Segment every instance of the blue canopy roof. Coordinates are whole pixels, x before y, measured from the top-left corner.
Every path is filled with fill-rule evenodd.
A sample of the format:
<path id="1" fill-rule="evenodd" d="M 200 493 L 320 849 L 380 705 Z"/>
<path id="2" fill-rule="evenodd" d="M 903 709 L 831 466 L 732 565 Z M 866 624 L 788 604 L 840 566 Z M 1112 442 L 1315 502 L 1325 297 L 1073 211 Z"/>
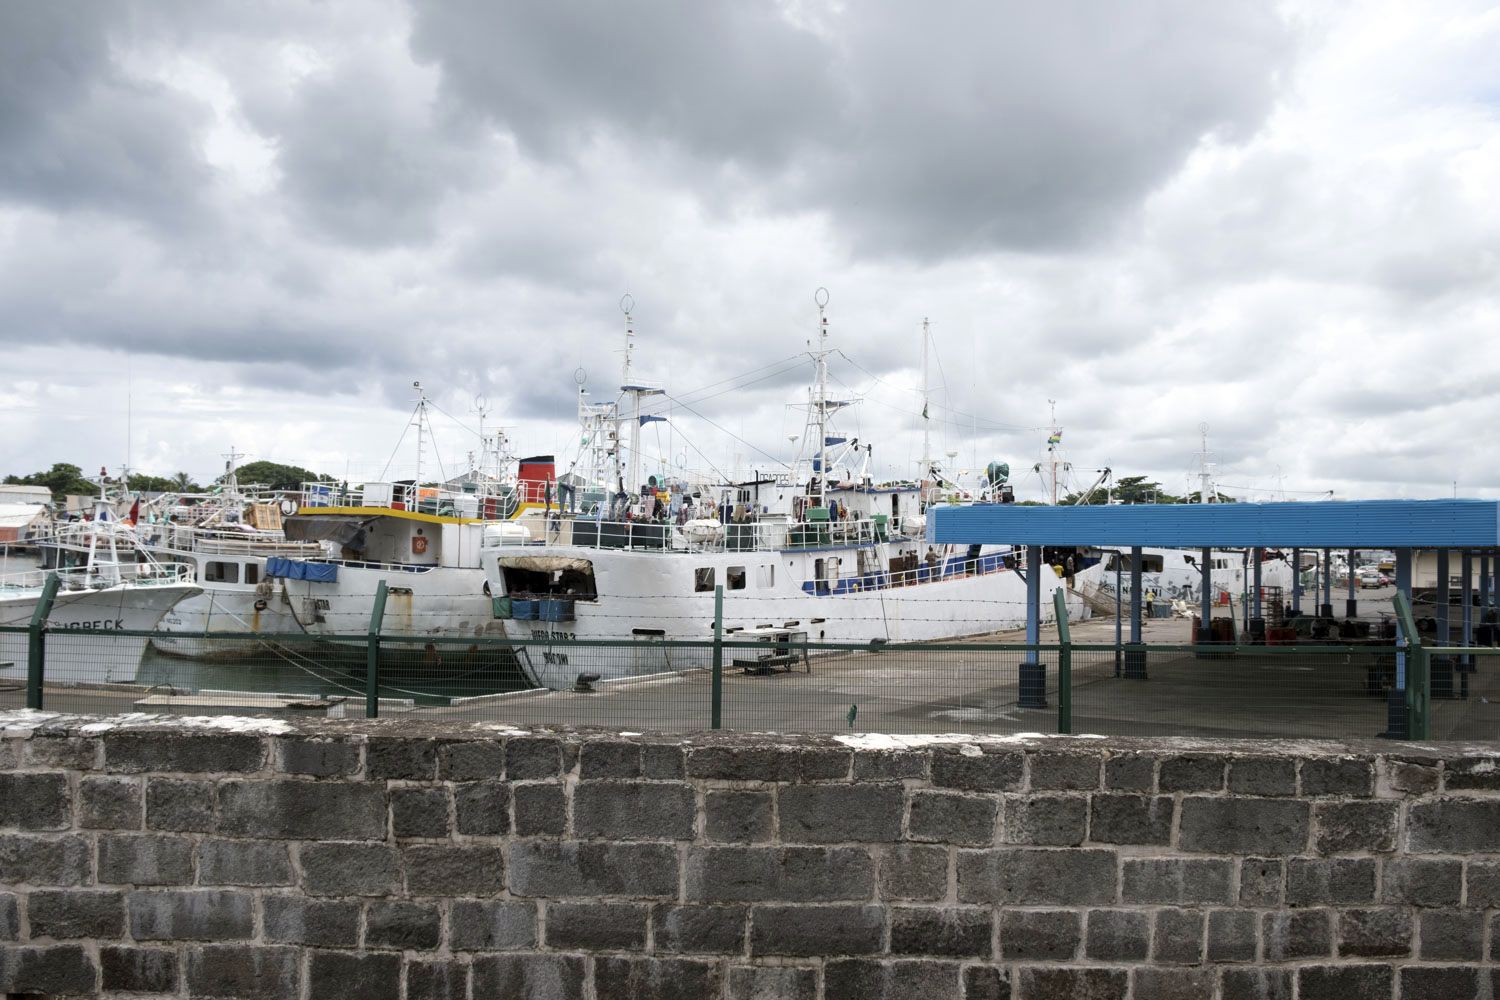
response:
<path id="1" fill-rule="evenodd" d="M 1151 504 L 1100 506 L 1026 506 L 1010 504 L 934 507 L 928 511 L 927 530 L 929 542 L 964 544 L 1024 544 L 1070 546 L 1250 547 L 1359 548 L 1483 548 L 1500 546 L 1500 502 L 1472 499 L 1199 504 Z"/>

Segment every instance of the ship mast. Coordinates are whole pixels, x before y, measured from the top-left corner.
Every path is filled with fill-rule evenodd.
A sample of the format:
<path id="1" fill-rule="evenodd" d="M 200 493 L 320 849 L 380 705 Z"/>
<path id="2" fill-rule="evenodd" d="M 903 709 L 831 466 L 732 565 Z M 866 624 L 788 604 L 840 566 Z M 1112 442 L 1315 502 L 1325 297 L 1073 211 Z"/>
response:
<path id="1" fill-rule="evenodd" d="M 812 496 L 815 506 L 826 506 L 828 396 L 828 322 L 824 312 L 830 296 L 826 288 L 819 288 L 815 294 L 819 317 L 817 349 L 813 353 L 816 369 L 815 398 L 813 402 L 818 437 Z"/>
<path id="2" fill-rule="evenodd" d="M 420 488 L 422 484 L 422 467 L 424 451 L 424 426 L 426 419 L 426 412 L 427 402 L 421 381 L 414 381 L 413 386 L 418 395 L 418 400 L 415 415 L 415 424 L 417 431 L 416 466 L 414 479 L 416 487 Z"/>
<path id="3" fill-rule="evenodd" d="M 1206 504 L 1211 502 L 1210 497 L 1211 468 L 1208 458 L 1207 439 L 1208 423 L 1200 423 L 1199 427 L 1201 438 L 1200 469 L 1200 503 Z"/>
<path id="4" fill-rule="evenodd" d="M 1050 419 L 1048 446 L 1051 474 L 1051 504 L 1055 507 L 1058 503 L 1058 469 L 1057 446 L 1060 440 L 1061 429 L 1057 426 L 1055 418 L 1055 400 L 1049 399 Z"/>
<path id="5" fill-rule="evenodd" d="M 928 319 L 924 317 L 922 328 L 923 332 L 922 347 L 922 396 L 923 446 L 922 450 L 920 479 L 925 479 L 932 470 L 933 462 L 930 445 L 930 394 L 929 371 L 929 351 L 930 331 Z"/>

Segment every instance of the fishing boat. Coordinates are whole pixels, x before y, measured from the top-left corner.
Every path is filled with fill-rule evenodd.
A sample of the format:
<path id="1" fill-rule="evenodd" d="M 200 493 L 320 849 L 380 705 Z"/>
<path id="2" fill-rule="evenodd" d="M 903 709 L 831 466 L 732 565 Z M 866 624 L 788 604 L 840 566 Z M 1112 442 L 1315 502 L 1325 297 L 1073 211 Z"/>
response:
<path id="1" fill-rule="evenodd" d="M 876 483 L 869 471 L 873 445 L 839 433 L 834 418 L 851 403 L 829 392 L 829 334 L 825 292 L 818 299 L 818 331 L 810 353 L 815 368 L 802 455 L 783 469 L 734 482 L 697 481 L 673 474 L 642 477 L 641 426 L 654 418 L 648 403 L 665 390 L 633 372 L 634 330 L 628 305 L 620 396 L 609 404 L 579 403 L 584 445 L 608 462 L 609 469 L 583 478 L 608 486 L 580 505 L 551 513 L 543 536 L 534 540 L 492 526 L 484 532 L 481 557 L 498 621 L 507 636 L 538 641 L 516 648 L 524 669 L 538 686 L 562 689 L 585 673 L 606 680 L 709 665 L 710 648 L 665 645 L 673 640 L 707 640 L 713 635 L 717 595 L 722 595 L 722 628 L 728 638 L 780 630 L 818 641 L 870 644 L 959 638 L 1019 626 L 1026 618 L 1024 560 L 1008 547 L 932 545 L 925 540 L 925 509 L 950 498 L 925 445 L 920 478 L 908 482 Z M 1060 578 L 1046 565 L 1041 588 L 1051 594 Z M 619 639 L 619 645 L 577 647 L 577 639 Z"/>

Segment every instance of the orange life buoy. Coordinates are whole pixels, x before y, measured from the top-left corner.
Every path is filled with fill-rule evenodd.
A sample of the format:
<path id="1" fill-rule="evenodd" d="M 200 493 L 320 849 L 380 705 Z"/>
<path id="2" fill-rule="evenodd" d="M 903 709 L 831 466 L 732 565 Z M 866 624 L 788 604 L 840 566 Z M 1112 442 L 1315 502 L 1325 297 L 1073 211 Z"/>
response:
<path id="1" fill-rule="evenodd" d="M 421 535 L 417 535 L 412 537 L 411 547 L 414 554 L 424 554 L 428 546 L 428 541 L 426 537 Z"/>

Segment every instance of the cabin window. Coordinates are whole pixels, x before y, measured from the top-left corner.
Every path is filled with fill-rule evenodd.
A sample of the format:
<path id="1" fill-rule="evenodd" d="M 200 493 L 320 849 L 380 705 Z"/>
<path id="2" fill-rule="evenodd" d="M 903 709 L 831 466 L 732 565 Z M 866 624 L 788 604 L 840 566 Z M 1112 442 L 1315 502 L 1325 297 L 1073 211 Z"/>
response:
<path id="1" fill-rule="evenodd" d="M 205 564 L 204 581 L 211 582 L 239 583 L 239 563 L 211 561 Z"/>
<path id="2" fill-rule="evenodd" d="M 255 584 L 259 582 L 260 576 L 260 566 L 257 564 L 246 564 L 244 568 L 244 582 L 247 584 Z"/>
<path id="3" fill-rule="evenodd" d="M 700 567 L 695 570 L 695 592 L 712 592 L 715 587 L 715 570 L 711 567 Z"/>
<path id="4" fill-rule="evenodd" d="M 758 567 L 758 587 L 763 589 L 774 587 L 775 564 L 768 564 Z"/>
<path id="5" fill-rule="evenodd" d="M 731 566 L 726 569 L 726 589 L 733 591 L 745 589 L 747 576 L 745 566 Z"/>

